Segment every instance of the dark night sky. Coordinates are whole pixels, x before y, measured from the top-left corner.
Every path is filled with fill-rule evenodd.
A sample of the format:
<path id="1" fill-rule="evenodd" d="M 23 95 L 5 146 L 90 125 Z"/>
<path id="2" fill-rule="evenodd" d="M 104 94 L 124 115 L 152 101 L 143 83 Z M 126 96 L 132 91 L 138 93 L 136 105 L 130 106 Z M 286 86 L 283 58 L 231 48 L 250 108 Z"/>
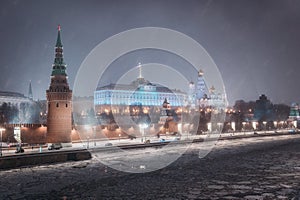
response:
<path id="1" fill-rule="evenodd" d="M 168 28 L 179 31 L 191 37 L 200 43 L 212 57 L 219 68 L 224 81 L 228 99 L 231 106 L 237 99 L 256 100 L 260 94 L 264 93 L 275 103 L 283 103 L 300 102 L 299 88 L 300 38 L 300 0 L 262 0 L 200 1 L 179 1 L 175 0 L 149 1 L 134 1 L 126 0 L 118 1 L 66 0 L 62 1 L 58 0 L 0 0 L 0 65 L 1 71 L 0 90 L 9 91 L 14 91 L 27 94 L 29 82 L 31 79 L 35 99 L 45 99 L 45 91 L 49 85 L 51 69 L 54 57 L 54 48 L 57 32 L 56 28 L 59 23 L 62 27 L 62 37 L 64 48 L 64 54 L 71 86 L 72 87 L 77 70 L 84 59 L 93 48 L 108 37 L 123 31 L 134 28 L 151 26 Z"/>

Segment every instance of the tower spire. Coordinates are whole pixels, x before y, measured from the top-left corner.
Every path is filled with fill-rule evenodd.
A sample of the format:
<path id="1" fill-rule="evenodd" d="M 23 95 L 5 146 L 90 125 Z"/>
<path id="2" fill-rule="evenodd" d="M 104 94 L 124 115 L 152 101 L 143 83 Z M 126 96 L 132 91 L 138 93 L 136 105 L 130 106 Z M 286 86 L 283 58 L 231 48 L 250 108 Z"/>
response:
<path id="1" fill-rule="evenodd" d="M 142 75 L 142 67 L 140 62 L 138 63 L 139 73 L 139 77 L 137 78 L 143 78 Z"/>
<path id="2" fill-rule="evenodd" d="M 28 98 L 31 100 L 33 100 L 33 96 L 32 89 L 31 80 L 30 80 L 28 94 Z"/>
<path id="3" fill-rule="evenodd" d="M 62 75 L 67 76 L 66 71 L 66 64 L 64 63 L 63 56 L 63 47 L 61 39 L 61 27 L 59 24 L 57 29 L 58 31 L 58 32 L 56 44 L 55 49 L 55 57 L 53 65 L 52 73 L 51 76 L 58 75 Z"/>
<path id="4" fill-rule="evenodd" d="M 61 31 L 61 27 L 59 24 L 57 30 L 58 30 L 58 34 L 56 43 L 56 47 L 63 47 L 61 40 L 60 31 Z"/>

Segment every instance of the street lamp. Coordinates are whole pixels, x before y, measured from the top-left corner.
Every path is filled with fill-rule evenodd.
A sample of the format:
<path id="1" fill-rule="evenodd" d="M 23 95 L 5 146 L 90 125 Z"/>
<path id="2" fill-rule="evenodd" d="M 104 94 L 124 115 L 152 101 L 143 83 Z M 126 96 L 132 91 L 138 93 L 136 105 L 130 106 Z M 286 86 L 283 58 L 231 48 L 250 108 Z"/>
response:
<path id="1" fill-rule="evenodd" d="M 120 127 L 116 129 L 116 134 L 117 132 L 119 137 L 119 141 L 120 143 L 121 133 L 121 128 Z"/>
<path id="2" fill-rule="evenodd" d="M 280 122 L 281 127 L 279 128 L 283 129 L 283 127 L 284 121 L 280 121 Z"/>
<path id="3" fill-rule="evenodd" d="M 265 132 L 266 134 L 266 129 L 267 127 L 266 126 L 267 122 L 265 121 L 263 121 L 263 123 L 265 128 Z"/>
<path id="4" fill-rule="evenodd" d="M 145 128 L 149 127 L 148 126 L 148 124 L 144 123 L 146 124 L 139 124 L 140 130 L 142 134 L 142 137 L 141 142 L 145 141 L 146 142 L 145 132 Z"/>
<path id="5" fill-rule="evenodd" d="M 2 158 L 2 132 L 5 131 L 5 128 L 0 128 L 0 132 L 1 136 L 0 135 L 1 139 L 1 146 L 0 155 Z"/>
<path id="6" fill-rule="evenodd" d="M 235 122 L 231 122 L 231 127 L 234 133 L 236 131 L 236 127 Z"/>
<path id="7" fill-rule="evenodd" d="M 190 124 L 187 124 L 188 129 L 187 134 L 187 139 L 189 139 L 190 126 Z"/>
<path id="8" fill-rule="evenodd" d="M 296 129 L 297 127 L 297 121 L 295 119 L 293 122 L 293 128 Z"/>
<path id="9" fill-rule="evenodd" d="M 179 133 L 181 134 L 183 129 L 182 125 L 184 124 L 179 123 L 178 126 Z"/>
<path id="10" fill-rule="evenodd" d="M 252 122 L 252 126 L 254 130 L 254 132 L 257 128 L 257 122 L 255 121 Z"/>
<path id="11" fill-rule="evenodd" d="M 274 123 L 275 131 L 277 128 L 277 126 L 278 122 L 276 121 L 272 122 Z"/>
<path id="12" fill-rule="evenodd" d="M 89 149 L 89 135 L 87 138 L 87 149 Z"/>
<path id="13" fill-rule="evenodd" d="M 245 135 L 245 128 L 246 122 L 242 122 L 244 133 Z"/>
<path id="14" fill-rule="evenodd" d="M 208 124 L 207 122 L 207 128 L 209 132 L 212 132 L 212 125 L 210 121 Z"/>
<path id="15" fill-rule="evenodd" d="M 220 123 L 217 123 L 218 127 L 218 129 L 220 132 L 221 134 L 222 130 L 221 129 L 222 123 L 218 122 Z"/>
<path id="16" fill-rule="evenodd" d="M 96 126 L 91 129 L 94 131 L 94 146 L 96 146 Z"/>

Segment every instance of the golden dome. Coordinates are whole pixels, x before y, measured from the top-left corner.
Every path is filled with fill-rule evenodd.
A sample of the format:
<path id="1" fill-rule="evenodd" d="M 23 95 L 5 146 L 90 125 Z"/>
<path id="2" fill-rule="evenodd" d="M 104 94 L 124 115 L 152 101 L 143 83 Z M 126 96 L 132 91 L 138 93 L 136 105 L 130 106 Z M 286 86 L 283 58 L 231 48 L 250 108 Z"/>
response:
<path id="1" fill-rule="evenodd" d="M 198 73 L 198 76 L 203 76 L 204 74 L 203 70 L 200 69 Z"/>

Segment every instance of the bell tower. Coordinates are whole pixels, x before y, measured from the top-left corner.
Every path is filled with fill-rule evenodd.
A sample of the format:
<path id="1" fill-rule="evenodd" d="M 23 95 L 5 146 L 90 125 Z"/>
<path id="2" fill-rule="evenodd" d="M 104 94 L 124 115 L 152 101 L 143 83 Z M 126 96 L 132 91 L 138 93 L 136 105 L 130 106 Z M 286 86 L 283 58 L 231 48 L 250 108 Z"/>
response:
<path id="1" fill-rule="evenodd" d="M 69 87 L 68 80 L 66 72 L 66 65 L 63 59 L 63 46 L 61 40 L 61 29 L 58 25 L 58 32 L 56 44 L 55 49 L 55 57 L 54 62 L 52 66 L 51 80 L 49 88 L 46 92 L 47 102 L 48 106 L 47 125 L 47 143 L 60 143 L 64 146 L 72 146 L 71 140 L 72 118 L 72 91 Z"/>

